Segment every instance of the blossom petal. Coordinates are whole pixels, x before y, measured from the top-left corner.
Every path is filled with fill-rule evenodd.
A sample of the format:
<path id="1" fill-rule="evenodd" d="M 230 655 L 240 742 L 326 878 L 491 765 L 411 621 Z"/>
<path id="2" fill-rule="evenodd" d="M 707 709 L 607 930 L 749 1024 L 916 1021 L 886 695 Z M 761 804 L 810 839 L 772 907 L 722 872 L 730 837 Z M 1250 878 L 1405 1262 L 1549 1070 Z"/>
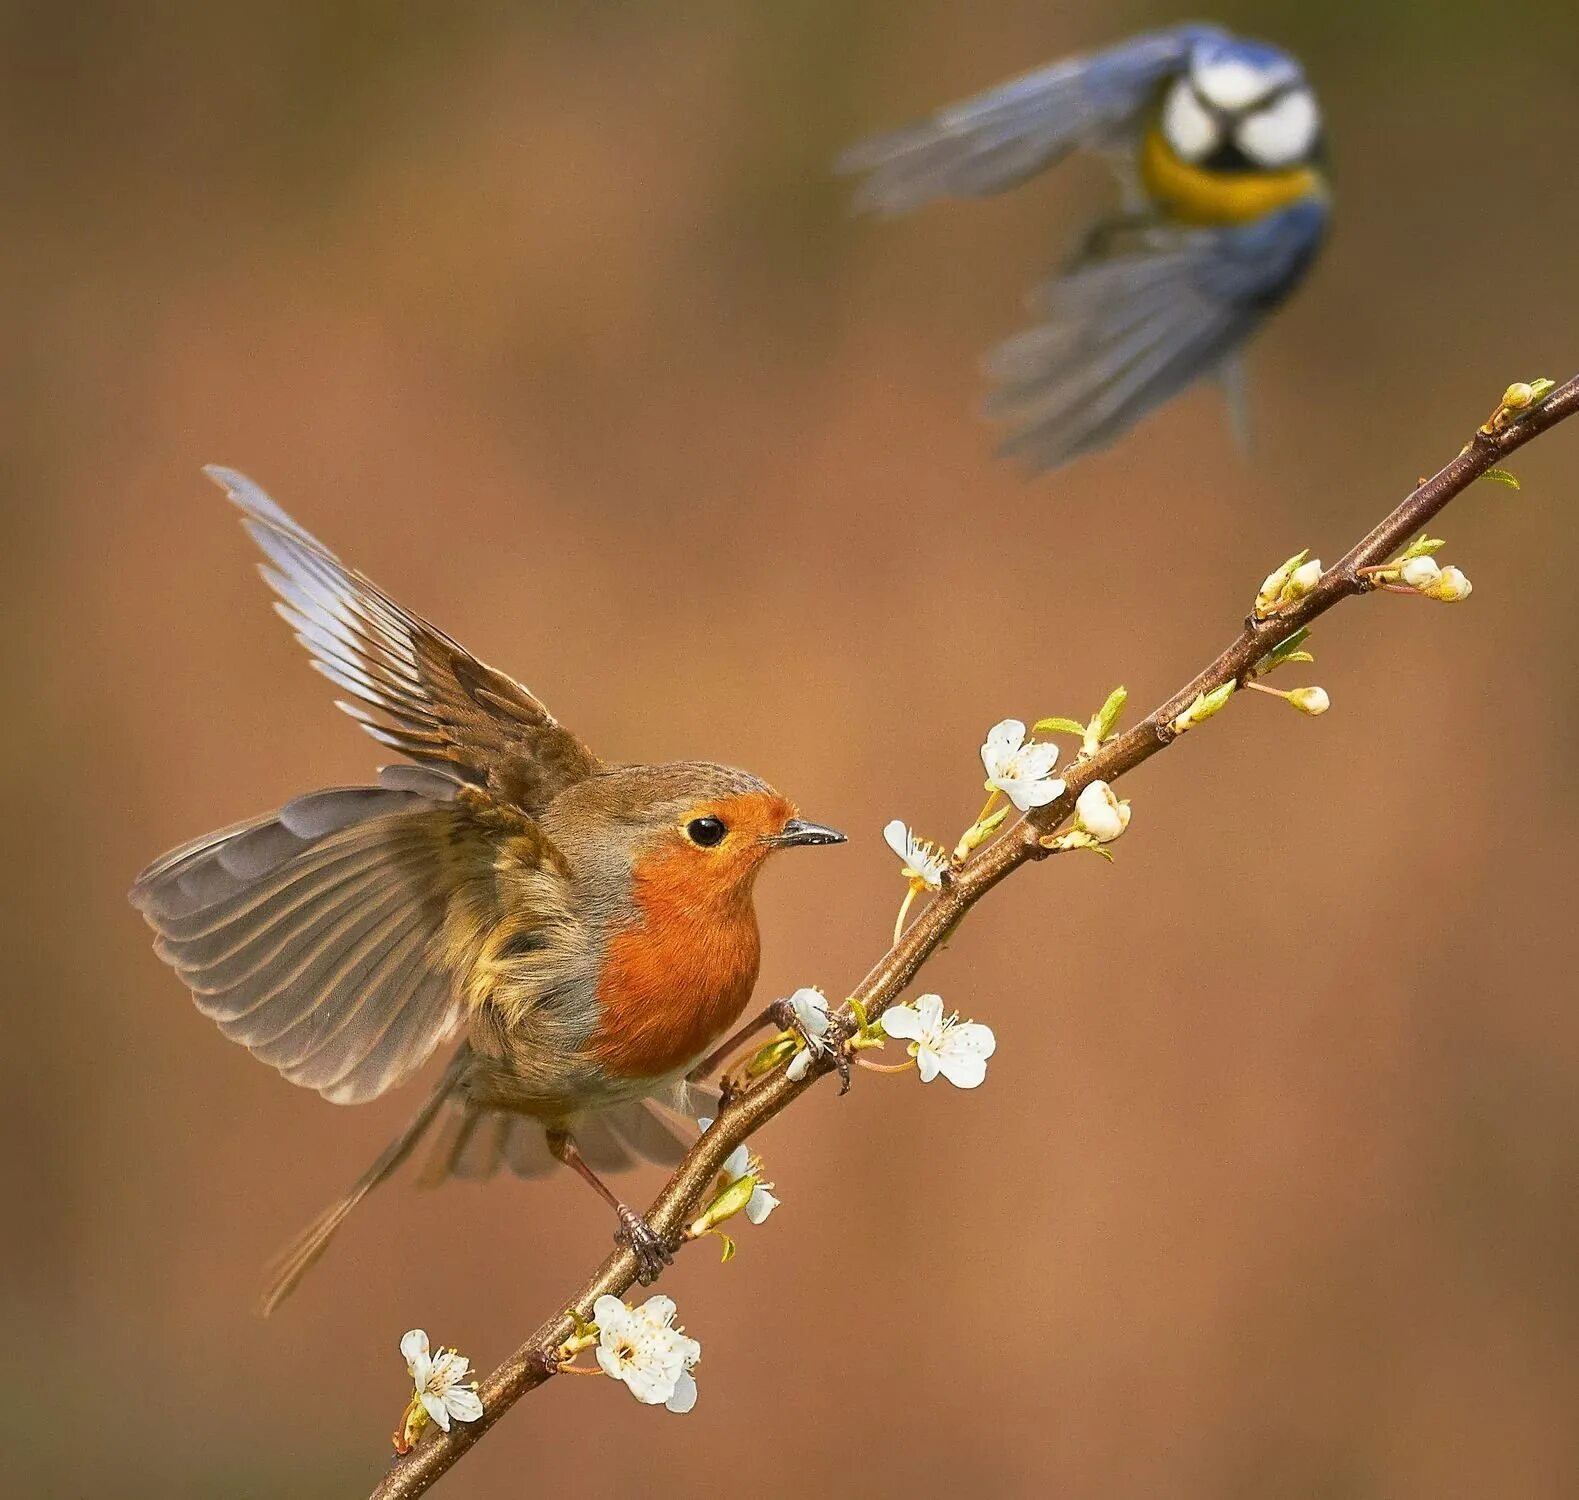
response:
<path id="1" fill-rule="evenodd" d="M 965 1022 L 949 1027 L 939 1051 L 939 1070 L 947 1081 L 959 1088 L 975 1088 L 984 1081 L 987 1061 L 995 1052 L 996 1038 L 991 1028 L 979 1023 Z"/>
<path id="2" fill-rule="evenodd" d="M 760 1224 L 768 1218 L 780 1202 L 768 1187 L 759 1184 L 749 1200 L 744 1210 L 745 1216 L 752 1225 Z"/>
<path id="3" fill-rule="evenodd" d="M 732 1180 L 745 1176 L 748 1171 L 750 1163 L 750 1149 L 748 1144 L 742 1143 L 733 1151 L 720 1168 L 722 1174 Z"/>
<path id="4" fill-rule="evenodd" d="M 797 1024 L 808 1039 L 814 1041 L 821 1038 L 828 1030 L 830 1023 L 827 1000 L 820 991 L 812 987 L 802 987 L 789 998 L 789 1002 L 794 1011 Z"/>
<path id="5" fill-rule="evenodd" d="M 623 1380 L 634 1397 L 643 1404 L 664 1404 L 673 1394 L 677 1377 L 653 1366 L 632 1366 L 623 1371 Z"/>
<path id="6" fill-rule="evenodd" d="M 400 1350 L 410 1369 L 419 1358 L 426 1359 L 430 1349 L 429 1337 L 421 1328 L 408 1331 L 400 1340 Z"/>
<path id="7" fill-rule="evenodd" d="M 921 1017 L 915 1008 L 907 1003 L 888 1008 L 879 1019 L 885 1033 L 892 1038 L 902 1040 L 915 1040 L 920 1038 L 924 1033 Z"/>
<path id="8" fill-rule="evenodd" d="M 1015 773 L 1020 779 L 1039 780 L 1047 777 L 1057 763 L 1060 748 L 1055 743 L 1040 743 L 1023 747 L 1015 757 Z"/>
<path id="9" fill-rule="evenodd" d="M 608 1335 L 623 1327 L 630 1317 L 630 1311 L 619 1298 L 606 1294 L 597 1298 L 592 1307 L 593 1320 L 601 1334 Z"/>
<path id="10" fill-rule="evenodd" d="M 992 1028 L 982 1023 L 969 1021 L 956 1024 L 949 1029 L 947 1050 L 967 1052 L 985 1059 L 991 1057 L 996 1049 L 996 1038 Z"/>
<path id="11" fill-rule="evenodd" d="M 435 1393 L 425 1391 L 420 1394 L 420 1401 L 432 1420 L 445 1432 L 450 1431 L 450 1416 L 443 1399 Z"/>
<path id="12" fill-rule="evenodd" d="M 673 1392 L 665 1404 L 668 1411 L 678 1414 L 683 1414 L 692 1410 L 696 1403 L 698 1392 L 694 1376 L 687 1370 L 682 1372 L 676 1379 Z"/>
<path id="13" fill-rule="evenodd" d="M 886 824 L 883 830 L 883 838 L 892 851 L 902 860 L 907 860 L 909 856 L 910 832 L 903 820 L 895 819 Z"/>
<path id="14" fill-rule="evenodd" d="M 805 1078 L 811 1063 L 811 1051 L 803 1048 L 794 1055 L 785 1069 L 785 1077 L 792 1082 L 798 1082 Z"/>
<path id="15" fill-rule="evenodd" d="M 467 1386 L 459 1386 L 445 1393 L 445 1404 L 450 1414 L 461 1422 L 470 1422 L 478 1420 L 483 1414 L 483 1406 L 480 1398 L 476 1392 Z"/>
<path id="16" fill-rule="evenodd" d="M 934 1036 L 943 1030 L 943 1003 L 941 997 L 933 992 L 923 995 L 916 1000 L 915 1007 L 924 1032 Z"/>
<path id="17" fill-rule="evenodd" d="M 616 1379 L 624 1379 L 624 1369 L 621 1361 L 610 1348 L 600 1344 L 594 1351 L 597 1362 L 607 1376 Z"/>
<path id="18" fill-rule="evenodd" d="M 924 1043 L 919 1043 L 916 1052 L 916 1059 L 919 1076 L 923 1084 L 932 1081 L 940 1072 L 940 1059 L 938 1054 L 929 1046 Z"/>
<path id="19" fill-rule="evenodd" d="M 989 777 L 1000 775 L 1024 743 L 1026 728 L 1022 721 L 1007 718 L 989 730 L 981 751 L 984 767 Z"/>
<path id="20" fill-rule="evenodd" d="M 678 1309 L 672 1298 L 662 1294 L 658 1294 L 651 1297 L 640 1307 L 634 1310 L 637 1315 L 668 1329 Z"/>
<path id="21" fill-rule="evenodd" d="M 675 1349 L 684 1361 L 685 1368 L 689 1369 L 701 1360 L 702 1348 L 699 1341 L 682 1333 L 676 1332 L 672 1336 L 672 1342 Z"/>
<path id="22" fill-rule="evenodd" d="M 1003 790 L 1017 809 L 1023 812 L 1045 805 L 1055 800 L 1065 792 L 1066 786 L 1062 780 L 1041 780 L 1002 786 Z"/>
<path id="23" fill-rule="evenodd" d="M 964 1089 L 976 1088 L 984 1081 L 986 1073 L 986 1059 L 977 1054 L 950 1052 L 939 1054 L 937 1070 L 949 1082 L 956 1087 Z"/>

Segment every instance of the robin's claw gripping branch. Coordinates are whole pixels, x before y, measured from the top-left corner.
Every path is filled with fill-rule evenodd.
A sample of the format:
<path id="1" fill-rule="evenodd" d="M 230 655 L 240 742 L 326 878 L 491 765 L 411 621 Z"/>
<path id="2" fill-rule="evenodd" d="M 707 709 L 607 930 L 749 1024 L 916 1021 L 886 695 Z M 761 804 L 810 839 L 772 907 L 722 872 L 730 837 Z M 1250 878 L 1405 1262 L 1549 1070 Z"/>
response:
<path id="1" fill-rule="evenodd" d="M 622 1203 L 617 1203 L 616 1210 L 621 1226 L 614 1236 L 616 1243 L 632 1250 L 637 1262 L 637 1281 L 644 1286 L 649 1285 L 658 1279 L 665 1267 L 673 1264 L 674 1254 L 671 1244 L 640 1215 Z"/>

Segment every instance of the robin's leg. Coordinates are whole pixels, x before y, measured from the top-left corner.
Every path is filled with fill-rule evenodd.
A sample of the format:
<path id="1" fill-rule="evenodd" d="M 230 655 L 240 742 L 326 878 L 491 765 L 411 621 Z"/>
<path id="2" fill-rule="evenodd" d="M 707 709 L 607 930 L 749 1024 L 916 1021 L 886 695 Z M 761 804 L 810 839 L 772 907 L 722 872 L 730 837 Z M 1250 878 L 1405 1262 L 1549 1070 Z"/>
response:
<path id="1" fill-rule="evenodd" d="M 687 1077 L 694 1082 L 703 1082 L 744 1043 L 770 1024 L 781 1030 L 792 1028 L 795 1018 L 793 1008 L 786 999 L 779 999 L 767 1006 L 753 1019 L 743 1025 L 693 1067 Z"/>
<path id="2" fill-rule="evenodd" d="M 643 1218 L 619 1199 L 598 1176 L 581 1155 L 569 1132 L 551 1129 L 546 1132 L 549 1150 L 559 1161 L 573 1169 L 614 1209 L 621 1226 L 615 1237 L 617 1243 L 627 1245 L 636 1256 L 638 1280 L 645 1286 L 655 1281 L 665 1266 L 673 1264 L 672 1248 Z"/>

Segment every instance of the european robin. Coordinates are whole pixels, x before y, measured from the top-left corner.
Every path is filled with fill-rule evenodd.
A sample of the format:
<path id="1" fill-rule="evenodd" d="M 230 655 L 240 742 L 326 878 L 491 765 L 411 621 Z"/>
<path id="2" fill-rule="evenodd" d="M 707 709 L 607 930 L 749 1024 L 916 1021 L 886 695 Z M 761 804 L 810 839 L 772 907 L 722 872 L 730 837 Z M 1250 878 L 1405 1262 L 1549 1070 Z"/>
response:
<path id="1" fill-rule="evenodd" d="M 676 1162 L 688 1143 L 655 1105 L 683 1105 L 686 1076 L 741 1016 L 758 977 L 759 939 L 752 892 L 764 859 L 781 848 L 843 842 L 842 833 L 799 818 L 795 805 L 752 774 L 706 762 L 605 765 L 522 685 L 484 664 L 337 558 L 240 473 L 210 468 L 270 563 L 260 569 L 314 666 L 350 697 L 338 705 L 406 763 L 382 769 L 377 786 L 325 789 L 171 851 L 139 874 L 130 897 L 158 934 L 155 946 L 221 1030 L 292 1081 L 346 1105 L 373 1099 L 406 1079 L 447 1039 L 465 1038 L 423 1107 L 362 1178 L 287 1249 L 264 1301 L 268 1311 L 291 1291 L 355 1204 L 404 1161 L 441 1113 L 449 1116 L 426 1178 L 487 1177 L 503 1162 L 524 1177 L 566 1163 L 611 1203 L 647 1281 L 672 1250 L 595 1175 L 641 1158 Z"/>

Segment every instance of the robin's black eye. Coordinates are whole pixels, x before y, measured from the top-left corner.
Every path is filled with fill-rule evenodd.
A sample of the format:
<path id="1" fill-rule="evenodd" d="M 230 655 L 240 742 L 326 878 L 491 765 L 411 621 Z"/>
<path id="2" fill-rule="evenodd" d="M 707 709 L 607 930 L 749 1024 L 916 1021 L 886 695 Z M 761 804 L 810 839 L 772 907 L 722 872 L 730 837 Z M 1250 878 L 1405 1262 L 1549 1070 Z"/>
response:
<path id="1" fill-rule="evenodd" d="M 703 847 L 714 847 L 724 839 L 728 831 L 725 824 L 716 817 L 705 816 L 694 819 L 688 823 L 686 830 L 688 837 L 695 843 Z"/>

